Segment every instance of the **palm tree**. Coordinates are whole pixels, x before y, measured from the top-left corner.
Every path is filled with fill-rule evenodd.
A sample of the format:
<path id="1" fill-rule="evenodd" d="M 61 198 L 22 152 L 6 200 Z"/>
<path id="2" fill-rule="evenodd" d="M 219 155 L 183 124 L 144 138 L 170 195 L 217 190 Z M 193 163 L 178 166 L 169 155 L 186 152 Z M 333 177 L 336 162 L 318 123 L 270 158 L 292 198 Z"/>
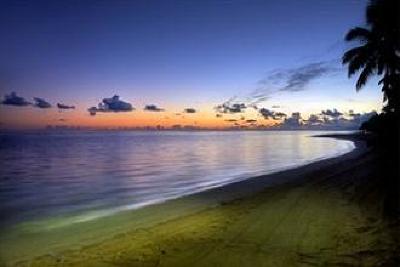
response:
<path id="1" fill-rule="evenodd" d="M 348 64 L 348 73 L 349 77 L 353 76 L 355 73 L 360 72 L 356 85 L 356 91 L 360 90 L 367 82 L 368 78 L 375 74 L 383 78 L 378 82 L 382 86 L 383 96 L 383 100 L 386 104 L 384 111 L 399 113 L 400 109 L 400 5 L 398 0 L 370 0 L 366 10 L 366 28 L 356 27 L 350 30 L 345 37 L 345 41 L 357 41 L 361 45 L 351 49 L 344 53 L 343 58 L 343 64 Z"/>

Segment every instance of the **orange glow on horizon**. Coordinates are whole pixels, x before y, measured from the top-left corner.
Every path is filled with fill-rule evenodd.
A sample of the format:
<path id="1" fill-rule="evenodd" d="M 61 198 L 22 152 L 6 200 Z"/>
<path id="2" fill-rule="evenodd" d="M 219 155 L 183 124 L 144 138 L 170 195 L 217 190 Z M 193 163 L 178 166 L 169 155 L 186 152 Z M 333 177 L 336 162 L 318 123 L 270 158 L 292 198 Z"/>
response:
<path id="1" fill-rule="evenodd" d="M 258 116 L 254 111 L 251 115 L 242 113 L 238 114 L 223 114 L 222 117 L 216 117 L 216 113 L 212 109 L 204 110 L 203 109 L 193 114 L 167 111 L 163 112 L 150 112 L 141 110 L 137 110 L 130 112 L 110 112 L 104 113 L 100 112 L 93 116 L 86 111 L 80 109 L 60 112 L 54 109 L 44 110 L 33 108 L 8 108 L 1 110 L 2 116 L 2 126 L 8 126 L 12 128 L 43 128 L 49 125 L 54 126 L 83 127 L 103 128 L 124 127 L 152 127 L 161 126 L 166 128 L 170 128 L 177 125 L 204 128 L 226 128 L 234 126 L 235 122 L 243 124 L 246 119 L 257 119 L 259 124 L 270 125 L 275 123 Z"/>
<path id="2" fill-rule="evenodd" d="M 282 121 L 267 120 L 262 117 L 256 110 L 248 108 L 245 113 L 227 114 L 221 114 L 223 117 L 216 117 L 216 113 L 214 109 L 214 105 L 199 105 L 194 107 L 198 112 L 191 114 L 182 112 L 185 107 L 171 106 L 166 106 L 166 112 L 150 112 L 138 108 L 131 112 L 109 112 L 105 113 L 99 112 L 95 116 L 91 116 L 87 110 L 87 105 L 81 104 L 74 110 L 65 110 L 60 112 L 57 108 L 42 109 L 31 107 L 13 107 L 1 106 L 0 111 L 1 119 L 0 123 L 1 128 L 44 128 L 49 125 L 54 126 L 79 127 L 100 128 L 117 128 L 121 127 L 128 128 L 157 127 L 158 125 L 165 128 L 171 128 L 175 125 L 203 128 L 221 129 L 240 126 L 254 127 L 262 125 L 268 127 L 281 122 Z M 355 111 L 368 112 L 374 109 L 379 111 L 379 106 L 368 103 L 364 103 L 358 107 Z M 282 111 L 289 115 L 293 112 L 300 111 L 303 118 L 307 118 L 312 112 L 305 110 L 296 110 L 286 109 Z M 256 124 L 246 123 L 248 119 L 253 120 L 257 120 Z M 340 110 L 346 111 L 347 106 L 341 106 Z"/>

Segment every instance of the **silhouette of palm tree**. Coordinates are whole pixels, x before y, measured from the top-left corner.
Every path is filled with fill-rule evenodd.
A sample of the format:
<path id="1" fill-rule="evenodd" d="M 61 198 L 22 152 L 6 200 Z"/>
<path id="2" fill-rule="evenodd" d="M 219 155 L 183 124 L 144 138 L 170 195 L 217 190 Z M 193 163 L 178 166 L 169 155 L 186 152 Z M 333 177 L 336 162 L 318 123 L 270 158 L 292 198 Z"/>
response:
<path id="1" fill-rule="evenodd" d="M 366 9 L 366 28 L 356 27 L 350 30 L 345 37 L 345 41 L 358 41 L 361 45 L 353 48 L 344 53 L 342 60 L 344 64 L 348 64 L 348 73 L 349 77 L 360 71 L 356 86 L 357 92 L 366 84 L 369 77 L 373 75 L 383 76 L 379 83 L 382 84 L 382 89 L 384 96 L 383 100 L 386 104 L 384 111 L 398 113 L 400 108 L 400 96 L 399 98 L 400 85 L 400 5 L 398 0 L 371 0 Z"/>

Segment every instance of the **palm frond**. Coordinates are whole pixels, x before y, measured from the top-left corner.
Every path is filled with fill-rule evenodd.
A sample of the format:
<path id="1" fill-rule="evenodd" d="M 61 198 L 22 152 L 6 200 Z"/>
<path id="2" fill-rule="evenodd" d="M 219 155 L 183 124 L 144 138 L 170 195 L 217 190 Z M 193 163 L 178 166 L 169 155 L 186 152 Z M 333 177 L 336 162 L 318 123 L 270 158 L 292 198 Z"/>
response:
<path id="1" fill-rule="evenodd" d="M 373 63 L 368 55 L 359 55 L 354 57 L 348 63 L 348 76 L 350 77 L 356 73 L 358 71 L 363 68 L 365 68 L 366 65 L 371 64 Z"/>
<path id="2" fill-rule="evenodd" d="M 351 49 L 345 52 L 342 58 L 342 64 L 346 64 L 350 62 L 353 58 L 358 56 L 359 55 L 363 55 L 368 53 L 369 48 L 367 45 L 363 45 Z"/>
<path id="3" fill-rule="evenodd" d="M 360 27 L 356 27 L 352 29 L 346 34 L 345 39 L 347 41 L 359 40 L 360 41 L 368 41 L 371 37 L 371 31 L 365 28 Z"/>
<path id="4" fill-rule="evenodd" d="M 368 79 L 373 73 L 376 66 L 375 65 L 373 62 L 368 62 L 368 64 L 366 64 L 359 77 L 356 84 L 356 91 L 358 91 L 366 84 Z"/>

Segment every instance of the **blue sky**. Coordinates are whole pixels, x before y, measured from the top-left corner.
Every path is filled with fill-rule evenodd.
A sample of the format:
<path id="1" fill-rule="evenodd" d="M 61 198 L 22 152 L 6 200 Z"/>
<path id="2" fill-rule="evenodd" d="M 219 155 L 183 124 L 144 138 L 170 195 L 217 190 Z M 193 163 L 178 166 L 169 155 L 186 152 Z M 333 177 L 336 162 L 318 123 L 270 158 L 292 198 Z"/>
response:
<path id="1" fill-rule="evenodd" d="M 257 82 L 267 76 L 272 70 L 297 68 L 314 62 L 330 62 L 338 71 L 324 75 L 310 82 L 301 92 L 272 95 L 264 105 L 279 104 L 285 106 L 295 104 L 301 112 L 312 112 L 326 108 L 347 107 L 352 103 L 362 111 L 380 106 L 381 97 L 373 81 L 359 94 L 354 93 L 354 79 L 347 80 L 345 69 L 340 70 L 340 56 L 349 45 L 344 43 L 343 36 L 350 27 L 363 24 L 363 18 L 366 1 L 341 0 L 337 1 L 236 1 L 2 1 L 0 5 L 0 52 L 0 91 L 2 95 L 14 91 L 28 98 L 39 96 L 54 102 L 67 102 L 86 108 L 97 103 L 100 99 L 117 94 L 139 105 L 146 103 L 158 103 L 175 108 L 186 106 L 213 106 L 233 96 L 245 97 L 257 87 Z M 1 112 L 9 116 L 10 110 L 1 107 Z"/>

